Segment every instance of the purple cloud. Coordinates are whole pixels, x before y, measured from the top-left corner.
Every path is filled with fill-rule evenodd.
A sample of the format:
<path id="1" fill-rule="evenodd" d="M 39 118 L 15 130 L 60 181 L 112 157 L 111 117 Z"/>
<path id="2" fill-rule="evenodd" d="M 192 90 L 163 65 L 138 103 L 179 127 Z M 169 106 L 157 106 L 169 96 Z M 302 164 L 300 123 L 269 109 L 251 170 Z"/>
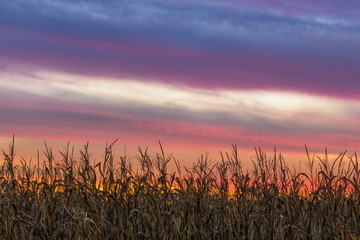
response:
<path id="1" fill-rule="evenodd" d="M 206 88 L 285 89 L 344 97 L 357 98 L 358 78 L 360 72 L 356 63 L 360 61 L 359 31 L 360 26 L 357 22 L 343 16 L 342 12 L 338 13 L 329 9 L 329 16 L 322 13 L 320 7 L 324 2 L 313 4 L 318 11 L 308 13 L 303 6 L 294 2 L 276 1 L 272 7 L 262 1 L 244 2 L 237 7 L 225 3 L 201 1 L 197 3 L 189 2 L 139 1 L 111 1 L 105 5 L 97 1 L 81 2 L 16 1 L 4 4 L 0 14 L 0 43 L 1 59 L 4 64 L 20 63 L 33 65 L 35 69 L 51 69 L 88 75 L 124 77 L 132 76 L 140 80 L 152 80 Z M 283 14 L 287 7 L 298 9 L 298 15 Z M 350 5 L 343 8 L 352 12 Z"/>

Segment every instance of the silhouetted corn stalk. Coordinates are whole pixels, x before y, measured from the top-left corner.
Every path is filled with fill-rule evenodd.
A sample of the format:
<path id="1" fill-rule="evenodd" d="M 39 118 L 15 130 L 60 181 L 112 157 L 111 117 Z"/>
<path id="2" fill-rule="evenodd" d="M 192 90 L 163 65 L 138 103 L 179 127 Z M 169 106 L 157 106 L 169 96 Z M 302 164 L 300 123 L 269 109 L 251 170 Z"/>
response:
<path id="1" fill-rule="evenodd" d="M 346 152 L 341 152 L 335 160 L 330 160 L 326 148 L 324 156 L 318 158 L 315 154 L 311 157 L 305 145 L 307 170 L 288 167 L 282 155 L 274 147 L 274 154 L 270 156 L 265 154 L 262 149 L 256 148 L 252 169 L 244 169 L 236 145 L 232 146 L 231 153 L 220 153 L 220 162 L 212 161 L 207 154 L 201 155 L 191 168 L 184 168 L 171 154 L 167 155 L 160 142 L 160 152 L 150 155 L 148 150 L 139 148 L 136 159 L 140 166 L 133 168 L 133 162 L 126 152 L 118 158 L 114 156 L 113 147 L 116 141 L 106 146 L 103 160 L 97 163 L 90 155 L 88 142 L 79 153 L 77 157 L 69 143 L 60 152 L 57 160 L 52 149 L 46 144 L 43 153 L 43 165 L 39 155 L 35 164 L 24 158 L 15 159 L 14 137 L 8 150 L 2 150 L 3 162 L 0 167 L 0 239 L 358 239 L 360 235 L 360 168 L 357 154 L 348 156 Z"/>

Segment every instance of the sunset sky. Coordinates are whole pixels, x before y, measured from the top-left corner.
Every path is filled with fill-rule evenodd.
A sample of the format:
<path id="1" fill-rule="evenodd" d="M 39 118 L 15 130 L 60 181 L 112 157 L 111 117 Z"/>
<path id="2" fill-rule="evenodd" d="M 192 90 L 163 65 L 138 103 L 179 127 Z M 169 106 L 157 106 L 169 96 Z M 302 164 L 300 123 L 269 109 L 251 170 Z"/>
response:
<path id="1" fill-rule="evenodd" d="M 314 152 L 321 153 L 326 145 L 334 154 L 342 150 L 358 151 L 360 144 L 360 1 L 310 0 L 297 1 L 293 0 L 110 0 L 73 1 L 69 0 L 0 0 L 0 147 L 5 149 L 14 133 L 16 138 L 18 153 L 34 157 L 37 149 L 42 149 L 44 140 L 49 141 L 54 148 L 60 148 L 70 141 L 75 144 L 90 142 L 95 156 L 106 143 L 119 138 L 118 146 L 136 150 L 137 146 L 156 148 L 160 139 L 168 153 L 173 153 L 185 164 L 192 163 L 204 150 L 213 153 L 212 158 L 216 160 L 220 150 L 227 150 L 235 143 L 250 160 L 253 146 L 271 150 L 275 144 L 285 155 L 305 157 L 304 143 Z"/>

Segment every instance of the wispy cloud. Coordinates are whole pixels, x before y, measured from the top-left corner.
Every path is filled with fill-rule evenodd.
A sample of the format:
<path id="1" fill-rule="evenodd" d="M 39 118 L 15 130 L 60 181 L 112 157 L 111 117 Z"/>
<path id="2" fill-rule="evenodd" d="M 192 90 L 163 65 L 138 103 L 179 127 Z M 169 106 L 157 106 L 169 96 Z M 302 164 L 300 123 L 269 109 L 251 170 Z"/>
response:
<path id="1" fill-rule="evenodd" d="M 301 8 L 294 2 L 290 3 L 279 1 L 272 8 L 262 1 L 237 3 L 213 1 L 184 2 L 172 1 L 110 1 L 105 4 L 99 1 L 18 1 L 4 2 L 0 11 L 0 65 L 4 66 L 20 64 L 40 70 L 68 72 L 84 75 L 120 78 L 135 78 L 142 81 L 149 80 L 212 89 L 222 88 L 287 90 L 350 98 L 359 98 L 356 90 L 359 86 L 358 76 L 360 72 L 356 63 L 360 61 L 359 31 L 360 27 L 358 22 L 333 10 L 326 14 L 316 5 L 319 12 L 309 12 Z M 290 14 L 285 11 L 287 6 L 300 9 L 298 14 Z"/>
<path id="2" fill-rule="evenodd" d="M 153 82 L 146 83 L 132 79 L 116 79 L 89 77 L 51 72 L 38 72 L 28 76 L 13 74 L 9 73 L 0 75 L 3 80 L 0 84 L 3 100 L 7 100 L 8 104 L 1 103 L 2 121 L 3 126 L 10 125 L 26 126 L 28 128 L 39 127 L 59 129 L 66 128 L 74 129 L 74 133 L 88 129 L 96 129 L 104 134 L 133 134 L 137 133 L 160 136 L 164 138 L 193 139 L 199 141 L 205 138 L 222 144 L 243 141 L 249 143 L 261 141 L 265 144 L 277 143 L 287 145 L 297 145 L 301 147 L 305 141 L 326 142 L 330 145 L 335 145 L 332 139 L 343 138 L 342 145 L 357 138 L 359 131 L 356 120 L 360 117 L 360 102 L 319 96 L 293 92 L 254 90 L 208 90 L 176 86 Z M 25 96 L 21 99 L 15 96 Z"/>

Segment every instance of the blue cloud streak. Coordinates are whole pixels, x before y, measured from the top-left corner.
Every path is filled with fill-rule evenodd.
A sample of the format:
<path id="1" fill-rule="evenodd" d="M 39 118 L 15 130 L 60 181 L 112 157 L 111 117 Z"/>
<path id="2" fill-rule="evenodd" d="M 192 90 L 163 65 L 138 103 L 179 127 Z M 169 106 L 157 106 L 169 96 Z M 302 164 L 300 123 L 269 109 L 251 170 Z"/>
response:
<path id="1" fill-rule="evenodd" d="M 313 10 L 294 1 L 277 1 L 271 7 L 264 1 L 243 1 L 239 3 L 218 1 L 109 1 L 105 3 L 100 1 L 42 1 L 38 0 L 26 1 L 16 0 L 3 2 L 0 11 L 0 63 L 4 66 L 18 63 L 33 65 L 34 69 L 52 69 L 92 75 L 123 77 L 131 76 L 141 80 L 151 80 L 209 88 L 259 88 L 286 89 L 354 98 L 359 98 L 356 89 L 360 87 L 358 62 L 360 62 L 360 26 L 355 17 L 356 3 L 344 3 L 338 6 L 335 1 L 328 2 L 322 1 L 312 4 Z"/>

